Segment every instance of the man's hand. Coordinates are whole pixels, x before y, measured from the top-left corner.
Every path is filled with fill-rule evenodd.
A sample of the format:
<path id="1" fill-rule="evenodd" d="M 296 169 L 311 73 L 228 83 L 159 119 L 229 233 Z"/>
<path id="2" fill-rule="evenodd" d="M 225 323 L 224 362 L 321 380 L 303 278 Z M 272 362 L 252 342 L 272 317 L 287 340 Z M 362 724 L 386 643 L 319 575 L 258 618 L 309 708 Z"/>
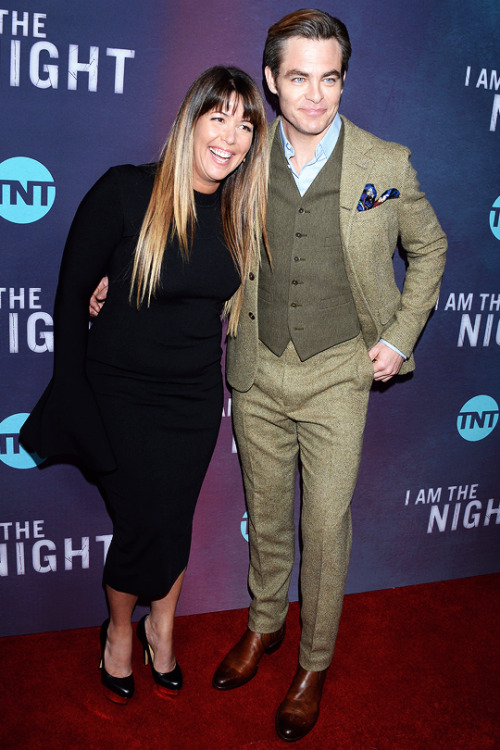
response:
<path id="1" fill-rule="evenodd" d="M 89 305 L 89 315 L 92 317 L 97 317 L 106 299 L 108 291 L 108 277 L 103 277 L 94 291 L 90 300 Z"/>
<path id="2" fill-rule="evenodd" d="M 398 373 L 404 361 L 403 357 L 382 342 L 379 342 L 371 348 L 368 353 L 373 363 L 374 369 L 374 380 L 384 382 L 389 380 Z"/>

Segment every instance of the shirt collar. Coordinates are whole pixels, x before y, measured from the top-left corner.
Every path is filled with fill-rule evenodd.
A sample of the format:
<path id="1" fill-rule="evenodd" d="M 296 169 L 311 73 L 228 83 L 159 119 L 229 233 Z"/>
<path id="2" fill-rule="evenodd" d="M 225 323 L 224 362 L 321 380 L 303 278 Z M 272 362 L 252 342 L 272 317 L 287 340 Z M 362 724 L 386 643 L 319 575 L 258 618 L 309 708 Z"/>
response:
<path id="1" fill-rule="evenodd" d="M 308 164 L 313 164 L 320 160 L 326 160 L 331 156 L 338 140 L 342 124 L 338 111 L 334 119 L 325 134 L 316 148 L 314 156 Z M 282 118 L 280 118 L 279 127 L 280 138 L 287 160 L 291 159 L 295 154 L 294 148 L 287 138 L 285 134 L 282 122 Z"/>

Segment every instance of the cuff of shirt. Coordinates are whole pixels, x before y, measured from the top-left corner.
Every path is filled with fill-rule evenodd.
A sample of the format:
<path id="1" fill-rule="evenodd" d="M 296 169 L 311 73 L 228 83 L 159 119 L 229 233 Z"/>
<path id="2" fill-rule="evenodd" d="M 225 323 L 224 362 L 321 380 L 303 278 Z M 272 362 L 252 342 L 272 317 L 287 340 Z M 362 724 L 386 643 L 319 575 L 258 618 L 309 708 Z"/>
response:
<path id="1" fill-rule="evenodd" d="M 400 355 L 406 361 L 408 358 L 396 347 L 387 341 L 383 339 L 380 339 L 380 342 L 383 343 L 391 349 Z"/>

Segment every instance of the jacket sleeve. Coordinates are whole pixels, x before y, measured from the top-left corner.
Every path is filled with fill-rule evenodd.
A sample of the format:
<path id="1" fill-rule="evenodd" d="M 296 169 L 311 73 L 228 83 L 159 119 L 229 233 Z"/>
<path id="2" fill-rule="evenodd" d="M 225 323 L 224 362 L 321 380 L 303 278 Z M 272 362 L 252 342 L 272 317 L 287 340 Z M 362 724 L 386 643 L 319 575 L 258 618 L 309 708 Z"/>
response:
<path id="1" fill-rule="evenodd" d="M 54 371 L 52 379 L 21 431 L 21 440 L 30 450 L 34 450 L 42 457 L 69 455 L 79 457 L 89 468 L 99 472 L 109 471 L 116 467 L 115 460 L 96 401 L 85 374 L 87 344 L 89 324 L 88 307 L 91 294 L 106 271 L 113 252 L 120 240 L 123 230 L 123 213 L 120 195 L 119 167 L 108 171 L 91 189 L 80 204 L 71 226 L 62 259 L 54 309 Z"/>
<path id="2" fill-rule="evenodd" d="M 447 240 L 432 207 L 420 189 L 416 173 L 411 164 L 409 154 L 403 177 L 401 195 L 398 208 L 399 237 L 407 255 L 407 268 L 399 308 L 382 332 L 381 337 L 391 343 L 408 357 L 412 354 L 414 347 L 437 300 L 442 276 L 444 270 Z"/>

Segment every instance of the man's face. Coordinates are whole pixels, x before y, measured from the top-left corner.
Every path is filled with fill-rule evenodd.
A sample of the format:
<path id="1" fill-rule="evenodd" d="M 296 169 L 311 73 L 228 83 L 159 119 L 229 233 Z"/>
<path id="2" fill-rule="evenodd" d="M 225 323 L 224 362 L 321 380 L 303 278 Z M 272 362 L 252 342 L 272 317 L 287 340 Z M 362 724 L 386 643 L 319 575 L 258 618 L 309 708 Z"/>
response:
<path id="1" fill-rule="evenodd" d="M 341 77 L 342 58 L 341 47 L 336 39 L 314 40 L 301 37 L 291 37 L 284 44 L 278 78 L 273 78 L 270 68 L 266 67 L 265 72 L 267 83 L 271 92 L 278 95 L 285 133 L 291 142 L 305 136 L 319 142 L 335 117 L 339 107 L 345 76 Z"/>

